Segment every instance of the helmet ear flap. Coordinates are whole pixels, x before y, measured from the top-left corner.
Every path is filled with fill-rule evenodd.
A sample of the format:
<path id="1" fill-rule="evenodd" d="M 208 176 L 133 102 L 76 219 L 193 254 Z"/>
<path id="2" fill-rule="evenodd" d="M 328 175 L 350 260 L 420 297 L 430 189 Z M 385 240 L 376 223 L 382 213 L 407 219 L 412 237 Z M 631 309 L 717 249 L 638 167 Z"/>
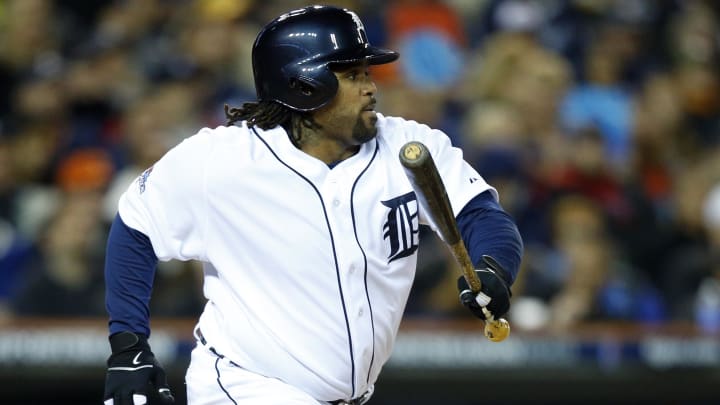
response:
<path id="1" fill-rule="evenodd" d="M 306 96 L 311 97 L 315 90 L 309 83 L 301 81 L 296 78 L 291 78 L 289 82 L 289 88 L 300 93 L 302 95 Z"/>
<path id="2" fill-rule="evenodd" d="M 335 96 L 338 86 L 338 82 L 333 72 L 326 66 L 319 66 L 315 68 L 305 69 L 301 74 L 290 74 L 286 71 L 288 87 L 287 93 L 282 101 L 293 108 L 303 111 L 308 111 L 316 109 L 326 104 Z"/>

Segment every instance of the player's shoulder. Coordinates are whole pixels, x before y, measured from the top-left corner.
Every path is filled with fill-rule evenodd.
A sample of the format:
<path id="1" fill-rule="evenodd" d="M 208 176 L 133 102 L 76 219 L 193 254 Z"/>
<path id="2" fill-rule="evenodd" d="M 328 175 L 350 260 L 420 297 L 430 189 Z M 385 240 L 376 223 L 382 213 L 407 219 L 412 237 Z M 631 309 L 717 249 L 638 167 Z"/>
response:
<path id="1" fill-rule="evenodd" d="M 382 130 L 392 131 L 393 130 L 419 130 L 430 129 L 430 127 L 425 124 L 420 123 L 414 120 L 410 120 L 402 117 L 394 116 L 388 116 L 381 113 L 377 113 L 378 121 L 378 128 Z"/>
<path id="2" fill-rule="evenodd" d="M 194 134 L 182 140 L 178 148 L 192 151 L 197 154 L 205 151 L 209 151 L 221 147 L 229 147 L 233 145 L 242 144 L 244 140 L 252 139 L 247 128 L 243 126 L 217 126 L 215 127 L 203 127 Z"/>
<path id="3" fill-rule="evenodd" d="M 195 134 L 187 139 L 193 139 L 197 142 L 201 143 L 216 144 L 224 144 L 240 142 L 244 139 L 251 138 L 249 129 L 244 125 L 234 125 L 228 126 L 220 125 L 222 126 L 210 127 L 205 127 L 201 129 Z"/>
<path id="4" fill-rule="evenodd" d="M 378 136 L 382 141 L 392 145 L 402 145 L 412 140 L 419 141 L 428 144 L 433 144 L 439 142 L 445 142 L 448 138 L 446 134 L 440 130 L 433 128 L 426 124 L 396 116 L 386 116 L 378 113 L 378 121 L 377 125 L 378 131 Z"/>

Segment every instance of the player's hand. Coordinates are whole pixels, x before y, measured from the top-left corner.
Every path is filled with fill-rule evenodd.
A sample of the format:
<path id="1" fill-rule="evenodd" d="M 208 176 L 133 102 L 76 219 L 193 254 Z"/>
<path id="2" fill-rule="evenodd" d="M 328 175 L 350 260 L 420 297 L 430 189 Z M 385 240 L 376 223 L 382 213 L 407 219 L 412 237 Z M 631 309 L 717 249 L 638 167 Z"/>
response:
<path id="1" fill-rule="evenodd" d="M 482 284 L 481 291 L 477 294 L 472 292 L 467 282 L 463 276 L 459 278 L 457 283 L 460 294 L 460 301 L 465 306 L 477 317 L 486 321 L 486 317 L 483 307 L 490 312 L 494 320 L 501 317 L 510 309 L 510 298 L 512 294 L 508 285 L 504 277 L 507 273 L 492 256 L 483 255 L 483 260 L 487 267 L 475 270 Z"/>
<path id="2" fill-rule="evenodd" d="M 106 362 L 108 366 L 105 384 L 104 405 L 137 405 L 157 403 L 162 404 L 174 404 L 174 398 L 167 383 L 165 373 L 152 352 L 145 336 L 129 332 L 119 332 L 109 337 L 112 353 Z"/>

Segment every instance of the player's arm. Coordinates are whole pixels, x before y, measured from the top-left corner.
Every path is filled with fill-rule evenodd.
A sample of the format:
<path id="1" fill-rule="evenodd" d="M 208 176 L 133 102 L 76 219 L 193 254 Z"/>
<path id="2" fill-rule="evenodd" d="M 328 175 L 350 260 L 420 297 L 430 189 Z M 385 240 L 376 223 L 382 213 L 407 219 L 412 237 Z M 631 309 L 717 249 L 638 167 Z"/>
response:
<path id="1" fill-rule="evenodd" d="M 210 130 L 204 129 L 174 147 L 130 185 L 119 201 L 117 214 L 109 233 L 105 265 L 106 305 L 109 316 L 110 345 L 113 352 L 108 360 L 108 369 L 105 387 L 105 401 L 114 405 L 134 403 L 134 397 L 160 396 L 161 402 L 172 402 L 172 397 L 165 381 L 165 374 L 153 355 L 147 340 L 150 335 L 149 320 L 149 306 L 157 260 L 203 260 L 205 249 L 203 226 L 206 209 L 205 175 L 213 138 Z"/>
<path id="2" fill-rule="evenodd" d="M 482 292 L 489 300 L 486 307 L 496 319 L 502 316 L 509 310 L 511 293 L 510 288 L 518 273 L 523 252 L 523 243 L 516 225 L 511 217 L 507 214 L 496 200 L 491 191 L 487 190 L 481 193 L 468 202 L 456 218 L 460 233 L 483 286 Z M 458 282 L 461 302 L 473 312 L 478 318 L 485 319 L 485 315 L 479 305 L 475 294 L 471 292 L 464 277 L 459 277 Z"/>
<path id="3" fill-rule="evenodd" d="M 142 233 L 127 226 L 118 213 L 113 222 L 108 237 L 105 262 L 106 308 L 109 315 L 109 331 L 111 335 L 120 332 L 127 331 L 143 335 L 147 338 L 150 334 L 149 321 L 149 305 L 155 271 L 158 261 L 148 237 Z"/>
<path id="4" fill-rule="evenodd" d="M 155 358 L 147 341 L 150 334 L 149 321 L 149 306 L 156 266 L 158 261 L 148 237 L 140 232 L 129 227 L 123 222 L 120 215 L 116 215 L 108 237 L 105 266 L 106 298 L 106 305 L 109 316 L 110 342 L 112 353 L 107 362 L 108 368 L 106 378 L 104 399 L 106 405 L 132 404 L 136 402 L 143 403 L 149 394 L 155 394 L 164 403 L 173 403 L 173 397 L 167 384 L 165 372 Z M 155 392 L 147 392 L 148 382 L 154 387 Z"/>

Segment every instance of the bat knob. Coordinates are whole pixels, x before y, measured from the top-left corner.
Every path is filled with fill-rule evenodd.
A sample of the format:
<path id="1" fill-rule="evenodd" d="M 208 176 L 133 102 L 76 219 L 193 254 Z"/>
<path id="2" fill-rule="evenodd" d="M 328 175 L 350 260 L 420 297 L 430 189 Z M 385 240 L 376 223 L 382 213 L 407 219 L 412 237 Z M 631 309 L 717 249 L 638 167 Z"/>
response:
<path id="1" fill-rule="evenodd" d="M 505 340 L 508 336 L 510 332 L 510 326 L 507 320 L 501 318 L 496 320 L 491 320 L 485 323 L 484 332 L 485 336 L 490 340 L 494 342 L 499 342 Z"/>
<path id="2" fill-rule="evenodd" d="M 410 141 L 401 148 L 399 157 L 401 162 L 405 167 L 414 168 L 418 168 L 424 165 L 429 160 L 431 160 L 430 154 L 425 145 L 416 141 Z"/>

